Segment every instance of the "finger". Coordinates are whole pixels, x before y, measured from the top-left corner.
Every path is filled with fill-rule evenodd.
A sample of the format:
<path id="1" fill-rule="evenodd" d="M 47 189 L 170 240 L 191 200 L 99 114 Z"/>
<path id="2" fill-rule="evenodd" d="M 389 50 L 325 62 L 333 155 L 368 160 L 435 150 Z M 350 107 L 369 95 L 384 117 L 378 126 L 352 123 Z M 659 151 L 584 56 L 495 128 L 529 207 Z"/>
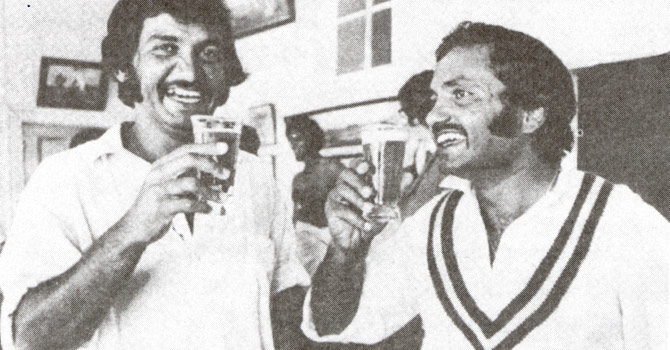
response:
<path id="1" fill-rule="evenodd" d="M 425 144 L 425 148 L 428 153 L 433 154 L 435 153 L 437 149 L 437 145 L 435 143 L 432 138 L 430 139 L 425 141 L 424 146 Z"/>
<path id="2" fill-rule="evenodd" d="M 401 188 L 401 193 L 405 193 L 405 191 L 409 189 L 414 180 L 414 176 L 410 173 L 406 172 L 403 175 L 400 188 Z"/>
<path id="3" fill-rule="evenodd" d="M 190 193 L 198 193 L 200 185 L 200 181 L 198 179 L 191 177 L 183 177 L 170 181 L 164 184 L 165 193 L 170 196 L 179 196 Z"/>
<path id="4" fill-rule="evenodd" d="M 333 201 L 339 204 L 346 205 L 346 206 L 351 205 L 359 210 L 364 213 L 370 211 L 374 205 L 371 203 L 365 202 L 364 198 L 360 196 L 358 192 L 346 184 L 344 183 L 339 183 L 328 195 L 329 200 Z"/>
<path id="5" fill-rule="evenodd" d="M 354 170 L 357 174 L 362 175 L 366 174 L 371 168 L 370 164 L 364 159 L 362 158 L 358 158 L 353 160 L 350 164 L 350 168 Z"/>
<path id="6" fill-rule="evenodd" d="M 366 231 L 372 229 L 373 225 L 372 223 L 366 221 L 362 216 L 346 206 L 340 205 L 340 207 L 333 210 L 333 215 L 337 218 L 347 223 L 355 228 L 359 230 Z"/>
<path id="7" fill-rule="evenodd" d="M 228 144 L 224 142 L 219 142 L 217 143 L 195 144 L 190 144 L 184 145 L 178 148 L 169 154 L 161 158 L 154 163 L 158 165 L 164 164 L 172 161 L 185 155 L 190 154 L 208 155 L 213 156 L 226 154 L 229 150 Z"/>
<path id="8" fill-rule="evenodd" d="M 207 203 L 187 198 L 176 198 L 169 201 L 166 205 L 168 211 L 171 215 L 175 215 L 179 213 L 209 213 L 212 209 Z"/>
<path id="9" fill-rule="evenodd" d="M 211 199 L 218 198 L 218 192 L 205 185 L 201 180 L 193 177 L 182 177 L 175 179 L 168 182 L 163 185 L 165 189 L 165 194 L 169 196 L 193 198 L 193 199 L 202 198 Z"/>
<path id="10" fill-rule="evenodd" d="M 158 177 L 162 180 L 173 179 L 192 169 L 208 173 L 218 178 L 225 179 L 229 176 L 230 172 L 226 174 L 223 169 L 211 156 L 201 155 L 189 153 L 181 156 L 161 165 L 153 170 L 159 173 Z"/>
<path id="11" fill-rule="evenodd" d="M 340 174 L 338 178 L 338 183 L 343 183 L 354 189 L 364 198 L 369 198 L 374 192 L 372 188 L 366 184 L 362 177 L 349 169 L 344 169 Z"/>
<path id="12" fill-rule="evenodd" d="M 221 170 L 220 179 L 225 180 L 229 179 L 231 175 L 231 171 L 230 170 L 226 168 L 222 168 Z"/>

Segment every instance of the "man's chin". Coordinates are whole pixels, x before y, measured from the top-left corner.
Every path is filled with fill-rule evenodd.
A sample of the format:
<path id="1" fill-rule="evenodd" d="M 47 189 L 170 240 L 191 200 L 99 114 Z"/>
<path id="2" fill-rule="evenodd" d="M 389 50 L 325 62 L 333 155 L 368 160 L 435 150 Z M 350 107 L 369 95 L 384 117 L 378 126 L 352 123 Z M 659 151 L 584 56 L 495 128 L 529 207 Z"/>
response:
<path id="1" fill-rule="evenodd" d="M 462 176 L 469 173 L 473 171 L 474 167 L 465 157 L 450 156 L 446 154 L 438 154 L 436 160 L 439 166 L 440 172 L 446 175 L 451 175 Z"/>

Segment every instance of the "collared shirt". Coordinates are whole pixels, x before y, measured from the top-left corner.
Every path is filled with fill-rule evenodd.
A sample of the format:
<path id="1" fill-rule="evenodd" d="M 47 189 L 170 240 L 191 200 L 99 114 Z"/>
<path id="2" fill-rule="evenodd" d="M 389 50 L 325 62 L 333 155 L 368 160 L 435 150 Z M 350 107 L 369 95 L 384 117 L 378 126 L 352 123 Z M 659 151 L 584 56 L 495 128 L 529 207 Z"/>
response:
<path id="1" fill-rule="evenodd" d="M 255 156 L 240 151 L 235 192 L 225 216 L 195 215 L 193 234 L 183 214 L 177 215 L 165 236 L 148 246 L 131 277 L 126 283 L 94 336 L 82 349 L 273 349 L 268 305 L 271 294 L 296 285 L 308 286 L 309 278 L 295 255 L 295 238 L 289 213 L 280 198 L 270 169 L 264 169 Z M 2 348 L 12 349 L 11 315 L 28 289 L 61 274 L 76 263 L 87 249 L 126 213 L 135 200 L 152 165 L 122 148 L 120 126 L 115 126 L 99 139 L 46 159 L 33 175 L 22 195 L 12 229 L 0 261 L 0 285 L 5 296 L 2 308 Z"/>
<path id="2" fill-rule="evenodd" d="M 437 196 L 395 230 L 387 230 L 373 240 L 366 262 L 366 275 L 358 310 L 350 325 L 340 334 L 319 337 L 314 328 L 309 294 L 305 304 L 303 330 L 310 338 L 319 341 L 375 343 L 394 333 L 417 314 L 421 315 L 425 332 L 423 349 L 490 349 L 617 350 L 666 349 L 668 345 L 668 238 L 670 227 L 668 221 L 625 186 L 615 185 L 607 197 L 608 187 L 602 179 L 594 177 L 589 191 L 582 190 L 587 178 L 584 173 L 574 170 L 562 170 L 552 189 L 507 228 L 501 239 L 495 259 L 491 264 L 486 231 L 474 191 L 462 184 L 457 191 Z"/>

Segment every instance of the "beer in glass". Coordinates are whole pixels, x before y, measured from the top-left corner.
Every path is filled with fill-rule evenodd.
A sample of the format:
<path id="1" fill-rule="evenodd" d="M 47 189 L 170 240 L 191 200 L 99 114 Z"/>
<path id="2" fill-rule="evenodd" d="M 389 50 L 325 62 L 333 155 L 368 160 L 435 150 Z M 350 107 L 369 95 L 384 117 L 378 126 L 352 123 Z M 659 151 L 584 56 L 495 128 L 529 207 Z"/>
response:
<path id="1" fill-rule="evenodd" d="M 374 206 L 370 211 L 362 213 L 366 219 L 377 222 L 386 222 L 400 217 L 400 213 L 397 205 L 401 195 L 401 184 L 403 173 L 403 163 L 405 148 L 409 135 L 407 128 L 390 124 L 373 124 L 363 127 L 361 135 L 365 159 L 373 168 L 366 174 L 366 179 L 375 191 L 373 199 Z"/>
<path id="2" fill-rule="evenodd" d="M 224 180 L 215 177 L 207 173 L 199 172 L 197 176 L 202 182 L 206 186 L 213 190 L 217 194 L 216 198 L 204 198 L 213 209 L 212 213 L 220 214 L 224 214 L 223 205 L 233 194 L 234 190 L 237 158 L 239 147 L 242 123 L 239 119 L 230 117 L 221 116 L 193 115 L 191 119 L 193 127 L 194 139 L 194 143 L 198 144 L 209 143 L 226 143 L 228 147 L 228 151 L 222 155 L 212 156 L 219 165 L 230 171 L 229 177 Z"/>

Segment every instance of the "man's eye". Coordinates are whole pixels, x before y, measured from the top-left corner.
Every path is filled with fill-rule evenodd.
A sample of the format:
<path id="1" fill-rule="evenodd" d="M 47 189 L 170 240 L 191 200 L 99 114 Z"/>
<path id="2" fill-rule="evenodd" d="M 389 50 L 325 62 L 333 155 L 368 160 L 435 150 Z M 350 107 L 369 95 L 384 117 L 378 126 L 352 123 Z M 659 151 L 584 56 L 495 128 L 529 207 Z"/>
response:
<path id="1" fill-rule="evenodd" d="M 461 100 L 465 98 L 469 97 L 473 95 L 471 92 L 461 89 L 457 89 L 453 91 L 453 94 L 456 99 Z"/>
<path id="2" fill-rule="evenodd" d="M 217 47 L 213 46 L 209 46 L 204 49 L 200 52 L 200 58 L 205 62 L 212 63 L 220 61 L 222 57 L 222 53 L 220 49 Z"/>
<path id="3" fill-rule="evenodd" d="M 174 44 L 167 43 L 156 46 L 153 51 L 158 55 L 163 56 L 171 56 L 177 53 L 178 49 L 176 45 Z"/>

